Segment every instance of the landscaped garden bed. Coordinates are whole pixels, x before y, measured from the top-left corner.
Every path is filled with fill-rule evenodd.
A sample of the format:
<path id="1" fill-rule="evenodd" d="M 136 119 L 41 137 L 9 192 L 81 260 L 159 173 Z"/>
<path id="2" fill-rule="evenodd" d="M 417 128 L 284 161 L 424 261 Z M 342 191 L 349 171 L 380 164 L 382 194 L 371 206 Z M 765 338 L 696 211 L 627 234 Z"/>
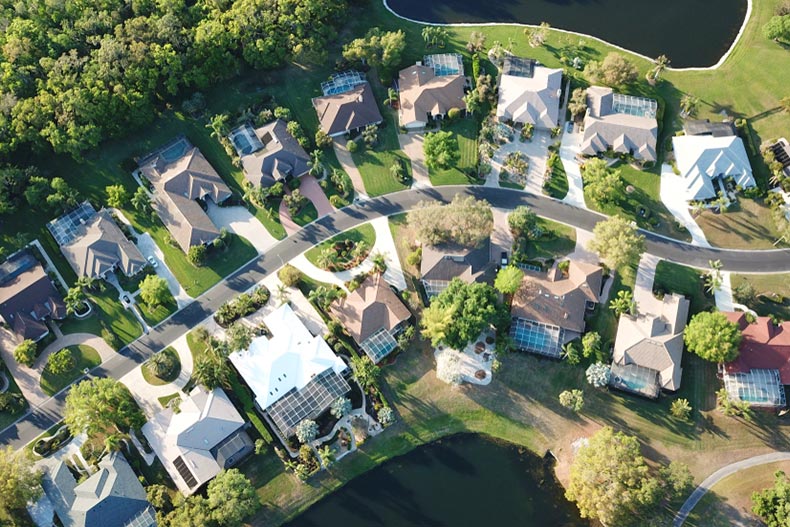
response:
<path id="1" fill-rule="evenodd" d="M 235 299 L 221 305 L 214 315 L 214 320 L 223 327 L 227 327 L 238 319 L 253 313 L 265 305 L 268 301 L 270 297 L 270 291 L 264 286 L 258 286 L 251 294 L 245 293 L 240 294 Z"/>
<path id="2" fill-rule="evenodd" d="M 367 258 L 376 241 L 375 229 L 369 224 L 365 224 L 340 234 L 308 250 L 305 256 L 313 265 L 331 272 L 335 272 L 354 268 Z"/>
<path id="3" fill-rule="evenodd" d="M 82 375 L 85 369 L 89 370 L 101 364 L 100 355 L 91 346 L 82 345 L 71 346 L 50 355 L 47 365 L 43 371 L 40 380 L 41 389 L 48 395 L 54 395 Z"/>
<path id="4" fill-rule="evenodd" d="M 146 382 L 157 387 L 172 382 L 179 376 L 181 369 L 180 359 L 176 350 L 172 347 L 168 347 L 154 355 L 141 366 L 142 375 Z"/>

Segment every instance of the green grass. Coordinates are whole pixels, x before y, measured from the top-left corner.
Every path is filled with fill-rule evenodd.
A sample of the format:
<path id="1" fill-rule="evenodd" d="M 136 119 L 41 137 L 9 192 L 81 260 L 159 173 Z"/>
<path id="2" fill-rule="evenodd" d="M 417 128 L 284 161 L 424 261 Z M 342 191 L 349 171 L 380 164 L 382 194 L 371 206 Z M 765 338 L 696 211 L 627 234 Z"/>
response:
<path id="1" fill-rule="evenodd" d="M 739 202 L 723 213 L 717 214 L 707 211 L 700 215 L 696 220 L 704 232 L 707 239 L 713 246 L 740 249 L 774 249 L 774 244 L 780 237 L 772 218 L 769 208 L 760 200 L 755 200 L 739 197 Z"/>
<path id="2" fill-rule="evenodd" d="M 639 227 L 681 240 L 689 241 L 691 237 L 685 229 L 680 229 L 672 215 L 663 204 L 660 198 L 660 175 L 652 171 L 642 171 L 622 162 L 615 165 L 625 183 L 626 187 L 630 186 L 634 188 L 631 193 L 625 192 L 621 198 L 613 202 L 602 204 L 595 202 L 584 187 L 585 201 L 590 209 L 610 215 L 620 215 L 637 223 Z"/>
<path id="3" fill-rule="evenodd" d="M 296 224 L 300 226 L 304 226 L 316 220 L 318 216 L 317 211 L 313 203 L 308 200 L 306 204 L 298 211 L 298 213 L 291 218 Z"/>
<path id="4" fill-rule="evenodd" d="M 760 316 L 772 316 L 784 321 L 790 320 L 790 274 L 755 275 L 743 274 L 731 275 L 731 284 L 734 292 L 744 282 L 750 283 L 755 290 L 756 296 L 754 301 L 747 303 L 747 306 L 752 309 Z M 773 293 L 784 297 L 783 303 L 777 303 L 767 299 L 763 295 Z M 736 297 L 736 302 L 739 301 Z"/>
<path id="5" fill-rule="evenodd" d="M 588 331 L 595 331 L 602 337 L 602 349 L 608 349 L 614 342 L 617 329 L 618 319 L 609 307 L 608 302 L 604 304 L 597 304 L 592 315 L 587 319 L 587 327 Z M 614 299 L 619 291 L 624 290 L 632 291 L 632 287 L 624 284 L 622 275 L 616 272 L 613 284 L 611 288 L 609 299 Z"/>
<path id="6" fill-rule="evenodd" d="M 653 289 L 655 292 L 676 293 L 684 295 L 690 302 L 690 314 L 706 311 L 715 307 L 715 301 L 705 290 L 704 281 L 700 271 L 692 268 L 662 260 L 657 265 Z"/>
<path id="7" fill-rule="evenodd" d="M 177 392 L 172 394 L 158 398 L 158 400 L 160 404 L 163 408 L 166 408 L 169 402 L 172 400 L 180 397 L 180 394 Z"/>
<path id="8" fill-rule="evenodd" d="M 83 320 L 70 315 L 61 325 L 61 329 L 64 334 L 79 333 L 88 333 L 101 336 L 102 322 L 112 331 L 123 345 L 130 343 L 142 334 L 142 329 L 136 317 L 129 311 L 124 308 L 116 297 L 117 293 L 115 289 L 108 287 L 102 292 L 91 292 L 89 296 L 93 309 L 92 314 Z"/>
<path id="9" fill-rule="evenodd" d="M 569 226 L 546 219 L 542 218 L 538 218 L 537 224 L 543 233 L 540 239 L 527 241 L 525 254 L 528 259 L 559 259 L 574 251 L 576 242 L 576 234 L 575 229 Z"/>
<path id="10" fill-rule="evenodd" d="M 355 242 L 353 243 L 365 242 L 370 250 L 372 249 L 376 241 L 375 229 L 369 224 L 364 224 L 360 226 L 337 235 L 329 239 L 324 241 L 308 250 L 305 255 L 309 262 L 320 268 L 318 263 L 321 252 L 328 247 L 332 246 L 336 243 L 348 240 Z"/>
<path id="11" fill-rule="evenodd" d="M 116 272 L 115 274 L 120 286 L 127 292 L 134 293 L 139 290 L 140 284 L 147 276 L 156 274 L 153 268 L 148 266 L 135 275 L 128 277 L 121 272 Z"/>
<path id="12" fill-rule="evenodd" d="M 469 177 L 470 171 L 476 175 L 478 155 L 477 141 L 479 130 L 479 125 L 477 119 L 472 117 L 467 117 L 448 123 L 443 123 L 442 130 L 452 132 L 457 137 L 460 153 L 460 159 L 457 165 L 446 169 L 428 169 L 431 182 L 434 186 L 446 185 L 464 185 L 476 183 L 475 179 Z"/>
<path id="13" fill-rule="evenodd" d="M 168 292 L 166 300 L 155 308 L 153 308 L 147 304 L 138 296 L 137 299 L 138 300 L 137 304 L 144 319 L 151 327 L 155 326 L 179 309 L 174 298 L 170 292 Z"/>
<path id="14" fill-rule="evenodd" d="M 40 380 L 40 388 L 48 395 L 53 395 L 57 393 L 76 379 L 83 375 L 83 369 L 90 369 L 101 364 L 101 359 L 98 353 L 93 348 L 86 345 L 69 346 L 75 361 L 75 366 L 69 371 L 59 375 L 54 375 L 45 368 L 42 373 Z"/>
<path id="15" fill-rule="evenodd" d="M 25 403 L 20 411 L 14 413 L 4 412 L 0 412 L 0 431 L 22 416 L 28 408 L 28 404 L 25 400 Z M 16 393 L 22 395 L 22 393 L 13 377 L 10 373 L 0 358 L 0 368 L 6 375 L 9 382 L 9 386 L 6 393 Z"/>
<path id="16" fill-rule="evenodd" d="M 145 381 L 154 386 L 160 386 L 171 383 L 179 376 L 181 369 L 180 359 L 176 351 L 173 347 L 169 346 L 160 352 L 160 353 L 168 355 L 175 360 L 176 367 L 170 372 L 171 374 L 165 378 L 161 378 L 156 375 L 147 367 L 145 362 L 141 367 L 142 375 Z"/>
<path id="17" fill-rule="evenodd" d="M 388 108 L 382 114 L 385 119 L 385 124 L 381 125 L 378 135 L 378 143 L 373 149 L 367 148 L 361 138 L 357 138 L 358 149 L 352 156 L 362 178 L 367 194 L 372 197 L 402 190 L 409 188 L 397 180 L 390 172 L 391 166 L 397 162 L 401 164 L 410 176 L 412 172 L 410 160 L 402 151 L 397 136 L 398 132 L 394 115 Z"/>
<path id="18" fill-rule="evenodd" d="M 543 193 L 553 198 L 561 200 L 565 198 L 569 190 L 569 185 L 567 176 L 563 165 L 559 157 L 552 169 L 543 189 Z"/>

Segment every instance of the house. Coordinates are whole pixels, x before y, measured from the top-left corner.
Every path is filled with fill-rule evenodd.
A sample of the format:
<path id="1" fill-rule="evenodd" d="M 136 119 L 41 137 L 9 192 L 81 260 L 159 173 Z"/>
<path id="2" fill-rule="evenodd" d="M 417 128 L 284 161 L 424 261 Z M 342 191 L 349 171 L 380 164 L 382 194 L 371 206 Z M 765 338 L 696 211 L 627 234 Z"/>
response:
<path id="1" fill-rule="evenodd" d="M 559 112 L 562 78 L 562 69 L 553 69 L 540 65 L 536 60 L 512 56 L 508 56 L 504 60 L 502 72 L 498 83 L 499 93 L 496 115 L 500 121 L 534 125 L 535 129 L 551 130 L 559 125 Z"/>
<path id="2" fill-rule="evenodd" d="M 603 271 L 599 266 L 575 260 L 569 260 L 567 274 L 556 264 L 546 272 L 527 270 L 520 286 L 513 298 L 511 309 L 512 321 L 510 335 L 517 349 L 560 359 L 564 344 L 580 336 L 585 331 L 585 316 L 587 311 L 593 309 L 598 300 L 603 280 Z"/>
<path id="3" fill-rule="evenodd" d="M 332 304 L 330 311 L 346 329 L 354 340 L 374 363 L 378 363 L 397 347 L 396 337 L 404 328 L 412 314 L 380 274 L 371 274 L 352 292 L 344 298 L 340 298 Z"/>
<path id="4" fill-rule="evenodd" d="M 147 500 L 146 492 L 136 475 L 123 455 L 119 452 L 113 452 L 104 457 L 98 464 L 98 471 L 79 484 L 65 462 L 50 458 L 41 462 L 43 470 L 42 486 L 45 493 L 63 527 L 157 527 L 155 510 Z"/>
<path id="5" fill-rule="evenodd" d="M 299 143 L 287 129 L 287 123 L 279 118 L 254 130 L 250 124 L 246 123 L 233 130 L 229 137 L 241 160 L 245 179 L 255 186 L 268 187 L 277 182 L 283 182 L 291 178 L 298 178 L 308 173 L 310 169 L 310 157 Z"/>
<path id="6" fill-rule="evenodd" d="M 351 390 L 343 375 L 348 369 L 346 363 L 334 353 L 321 337 L 312 335 L 288 304 L 284 304 L 264 318 L 264 323 L 271 333 L 270 337 L 263 336 L 254 339 L 248 349 L 232 353 L 229 358 L 235 368 L 253 392 L 257 406 L 267 420 L 286 438 L 293 435 L 296 425 L 306 419 L 315 419 L 326 411 L 336 399 Z"/>
<path id="7" fill-rule="evenodd" d="M 790 144 L 785 138 L 781 138 L 768 148 L 772 151 L 777 162 L 781 163 L 783 173 L 788 177 L 790 177 Z"/>
<path id="8" fill-rule="evenodd" d="M 74 210 L 48 223 L 47 227 L 60 247 L 64 256 L 79 277 L 86 276 L 93 278 L 105 278 L 108 273 L 118 270 L 128 277 L 136 274 L 148 263 L 134 244 L 128 239 L 118 226 L 109 211 L 103 209 L 98 212 L 86 201 Z"/>
<path id="9" fill-rule="evenodd" d="M 727 190 L 725 181 L 731 178 L 736 186 L 743 188 L 756 186 L 747 154 L 742 139 L 733 135 L 726 136 L 704 135 L 673 136 L 672 140 L 677 166 L 684 188 L 680 189 L 684 194 L 686 200 L 704 200 L 715 199 L 720 192 L 726 194 Z"/>
<path id="10" fill-rule="evenodd" d="M 323 96 L 312 99 L 313 106 L 316 110 L 321 128 L 328 136 L 335 137 L 354 132 L 360 131 L 370 124 L 380 124 L 383 120 L 370 85 L 367 81 L 349 87 L 341 86 L 331 90 Z"/>
<path id="11" fill-rule="evenodd" d="M 475 247 L 469 247 L 451 243 L 447 243 L 436 245 L 423 245 L 420 267 L 421 279 L 422 284 L 428 297 L 437 295 L 448 287 L 453 278 L 458 278 L 468 283 L 475 282 L 484 272 L 490 262 L 490 239 L 486 239 Z"/>
<path id="12" fill-rule="evenodd" d="M 465 79 L 463 75 L 463 64 L 459 55 L 451 54 L 425 56 L 425 65 L 418 63 L 400 71 L 398 80 L 399 96 L 399 124 L 407 129 L 424 128 L 431 119 L 443 119 L 452 108 L 466 110 L 464 98 Z"/>
<path id="13" fill-rule="evenodd" d="M 247 425 L 226 394 L 220 387 L 208 392 L 198 385 L 179 405 L 177 411 L 166 409 L 158 413 L 142 427 L 142 431 L 156 455 L 183 495 L 193 494 L 222 470 L 232 467 L 253 450 L 253 443 L 245 431 Z"/>
<path id="14" fill-rule="evenodd" d="M 785 385 L 790 384 L 790 321 L 776 326 L 769 317 L 757 317 L 755 322 L 749 323 L 746 314 L 741 312 L 724 312 L 729 321 L 738 325 L 742 334 L 738 358 L 734 361 L 725 364 L 720 368 L 725 388 L 731 399 L 747 402 L 753 406 L 779 408 L 785 406 Z"/>
<path id="15" fill-rule="evenodd" d="M 41 265 L 29 251 L 24 250 L 11 255 L 0 267 L 0 317 L 14 332 L 20 340 L 30 339 L 37 342 L 49 334 L 49 329 L 46 324 L 46 318 L 61 320 L 67 315 L 63 298 L 50 279 Z"/>
<path id="16" fill-rule="evenodd" d="M 219 205 L 231 196 L 231 191 L 198 148 L 193 146 L 186 137 L 180 136 L 156 151 L 138 160 L 140 173 L 150 182 L 154 189 L 152 206 L 175 240 L 185 253 L 193 246 L 209 244 L 218 238 L 220 233 L 199 202 L 209 199 Z"/>
<path id="17" fill-rule="evenodd" d="M 675 391 L 680 388 L 682 373 L 681 363 L 684 343 L 683 335 L 689 311 L 689 302 L 683 295 L 669 294 L 663 298 L 659 313 L 639 313 L 635 316 L 624 314 L 620 316 L 614 348 L 610 379 L 610 385 L 616 388 L 652 398 L 657 398 L 661 390 Z"/>
<path id="18" fill-rule="evenodd" d="M 587 89 L 587 110 L 584 120 L 584 133 L 580 150 L 582 154 L 592 156 L 611 150 L 616 153 L 633 155 L 637 159 L 643 162 L 655 162 L 657 158 L 656 148 L 658 127 L 656 116 L 658 106 L 656 100 L 614 93 L 611 88 L 594 86 Z"/>

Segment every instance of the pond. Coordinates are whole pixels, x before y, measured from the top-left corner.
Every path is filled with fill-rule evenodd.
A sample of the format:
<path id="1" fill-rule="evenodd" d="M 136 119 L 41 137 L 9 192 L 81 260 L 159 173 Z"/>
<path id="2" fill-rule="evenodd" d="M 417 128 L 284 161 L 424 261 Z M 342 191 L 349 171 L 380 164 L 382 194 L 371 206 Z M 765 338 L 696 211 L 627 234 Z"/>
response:
<path id="1" fill-rule="evenodd" d="M 385 0 L 392 10 L 404 17 L 425 22 L 448 23 L 513 22 L 538 25 L 544 20 L 553 27 L 591 35 L 649 57 L 665 54 L 671 59 L 673 67 L 703 67 L 715 64 L 732 44 L 744 20 L 747 8 L 747 0 L 665 0 L 658 2 L 651 0 L 507 0 L 496 2 L 481 2 L 477 0 Z"/>
<path id="2" fill-rule="evenodd" d="M 565 500 L 561 486 L 555 480 L 551 468 L 544 460 L 513 445 L 493 441 L 480 435 L 462 434 L 418 448 L 408 454 L 388 462 L 359 477 L 312 507 L 286 527 L 342 526 L 347 527 L 421 527 L 511 525 L 523 527 L 582 527 L 590 524 L 580 519 L 574 505 Z"/>

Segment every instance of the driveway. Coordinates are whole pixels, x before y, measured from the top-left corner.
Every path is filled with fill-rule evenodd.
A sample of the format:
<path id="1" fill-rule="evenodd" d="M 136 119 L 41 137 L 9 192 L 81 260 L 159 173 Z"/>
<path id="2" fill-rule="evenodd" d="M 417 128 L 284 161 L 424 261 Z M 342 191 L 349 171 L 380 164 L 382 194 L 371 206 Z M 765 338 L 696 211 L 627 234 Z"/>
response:
<path id="1" fill-rule="evenodd" d="M 652 292 L 655 279 L 657 265 L 661 261 L 660 257 L 645 252 L 641 257 L 637 271 L 634 290 L 634 299 L 637 304 L 637 309 L 639 313 L 649 313 L 657 315 L 661 314 L 662 310 L 662 302 L 657 299 Z"/>
<path id="2" fill-rule="evenodd" d="M 175 299 L 179 309 L 190 303 L 193 299 L 187 293 L 166 265 L 163 253 L 148 233 L 144 233 L 137 236 L 137 246 L 144 257 L 153 256 L 158 264 L 155 269 L 156 274 L 167 281 L 169 290 Z"/>
<path id="3" fill-rule="evenodd" d="M 432 186 L 429 176 L 429 172 L 425 162 L 423 146 L 424 138 L 424 133 L 412 133 L 404 134 L 398 133 L 398 138 L 400 146 L 403 151 L 411 161 L 413 181 L 413 187 L 418 188 L 422 187 L 424 188 Z"/>
<path id="4" fill-rule="evenodd" d="M 316 209 L 318 218 L 325 216 L 334 212 L 334 209 L 316 179 L 311 175 L 306 175 L 301 177 L 301 183 L 299 187 L 300 193 L 310 200 Z M 284 200 L 280 204 L 279 209 L 280 221 L 287 234 L 291 235 L 299 231 L 302 227 L 293 221 Z"/>
<path id="5" fill-rule="evenodd" d="M 583 209 L 587 209 L 583 192 L 583 184 L 579 164 L 576 160 L 576 156 L 579 152 L 583 134 L 570 132 L 566 131 L 562 137 L 560 152 L 560 157 L 568 180 L 569 190 L 566 196 L 562 201 L 569 204 Z"/>
<path id="6" fill-rule="evenodd" d="M 491 261 L 495 262 L 499 262 L 502 251 L 511 254 L 514 240 L 508 224 L 508 215 L 510 211 L 506 209 L 496 208 L 492 208 L 493 218 L 493 229 L 491 237 L 491 243 L 490 247 L 491 255 Z"/>
<path id="7" fill-rule="evenodd" d="M 338 161 L 345 172 L 349 175 L 356 194 L 359 199 L 367 199 L 367 195 L 363 180 L 359 171 L 350 153 L 347 148 L 347 141 L 344 137 L 334 138 L 333 147 Z"/>
<path id="8" fill-rule="evenodd" d="M 247 208 L 242 206 L 224 207 L 220 207 L 216 205 L 211 201 L 207 200 L 208 207 L 207 214 L 215 225 L 219 228 L 225 228 L 229 231 L 242 237 L 249 241 L 255 248 L 259 255 L 262 254 L 272 246 L 278 242 L 259 221 L 249 212 Z"/>
<path id="9" fill-rule="evenodd" d="M 663 164 L 661 169 L 660 194 L 661 200 L 676 220 L 687 228 L 692 238 L 692 244 L 703 247 L 710 247 L 703 231 L 696 222 L 692 216 L 689 210 L 688 204 L 682 191 L 686 186 L 681 177 L 675 175 L 671 165 L 667 164 Z"/>

